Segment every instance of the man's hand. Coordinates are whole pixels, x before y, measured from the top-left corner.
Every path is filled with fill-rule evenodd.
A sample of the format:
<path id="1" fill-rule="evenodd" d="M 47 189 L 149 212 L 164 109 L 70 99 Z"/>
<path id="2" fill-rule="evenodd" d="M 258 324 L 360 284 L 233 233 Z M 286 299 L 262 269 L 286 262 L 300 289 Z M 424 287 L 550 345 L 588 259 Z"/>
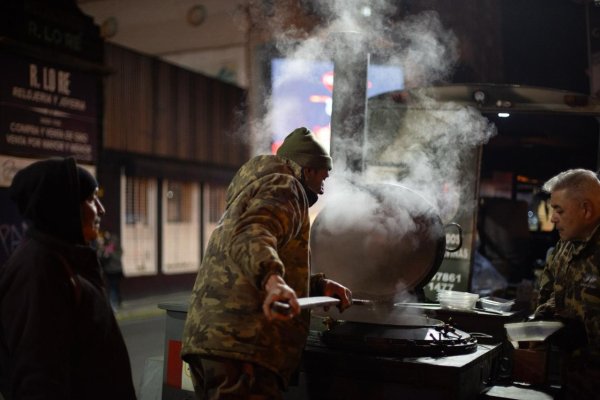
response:
<path id="1" fill-rule="evenodd" d="M 322 283 L 323 291 L 323 295 L 338 298 L 342 301 L 337 305 L 341 313 L 346 309 L 352 305 L 352 293 L 349 289 L 342 285 L 336 282 L 329 279 L 324 279 Z"/>
<path id="2" fill-rule="evenodd" d="M 265 285 L 266 295 L 263 305 L 263 311 L 268 320 L 278 319 L 281 320 L 285 320 L 290 319 L 299 314 L 300 314 L 300 308 L 295 291 L 290 287 L 286 283 L 281 276 L 273 273 L 268 279 Z M 276 301 L 284 302 L 290 305 L 290 312 L 285 314 L 280 313 L 272 310 L 272 304 Z"/>
<path id="3" fill-rule="evenodd" d="M 534 312 L 533 320 L 553 319 L 555 317 L 556 309 L 554 296 L 553 296 L 544 303 L 539 305 Z"/>

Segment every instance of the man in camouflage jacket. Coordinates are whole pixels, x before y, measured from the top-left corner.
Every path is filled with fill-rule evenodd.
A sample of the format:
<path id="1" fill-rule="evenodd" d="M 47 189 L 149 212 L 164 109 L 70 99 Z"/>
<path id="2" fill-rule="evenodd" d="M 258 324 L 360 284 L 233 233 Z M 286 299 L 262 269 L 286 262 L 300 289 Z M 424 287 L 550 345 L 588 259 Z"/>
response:
<path id="1" fill-rule="evenodd" d="M 567 391 L 572 398 L 598 398 L 600 386 L 599 375 L 594 378 L 585 375 L 598 373 L 597 365 L 600 355 L 600 231 L 600 182 L 593 171 L 579 169 L 564 171 L 544 184 L 544 190 L 551 194 L 550 204 L 553 210 L 551 219 L 561 237 L 548 261 L 541 277 L 538 306 L 534 316 L 539 319 L 559 319 L 565 323 L 565 328 L 557 333 L 556 338 L 560 346 L 570 354 L 566 364 Z"/>
<path id="2" fill-rule="evenodd" d="M 348 289 L 322 276 L 311 276 L 309 264 L 309 235 L 310 225 L 308 209 L 323 192 L 323 181 L 328 177 L 332 159 L 307 128 L 299 128 L 288 135 L 276 155 L 256 156 L 242 166 L 233 179 L 227 191 L 226 209 L 210 239 L 194 287 L 183 335 L 182 358 L 189 363 L 197 396 L 201 399 L 228 398 L 235 395 L 244 398 L 281 398 L 281 389 L 287 386 L 290 377 L 298 365 L 308 332 L 309 314 L 300 311 L 297 298 L 312 295 L 329 295 L 341 298 L 340 308 L 344 309 L 351 304 L 351 294 Z M 274 301 L 288 302 L 292 312 L 287 315 L 276 313 L 271 308 Z"/>

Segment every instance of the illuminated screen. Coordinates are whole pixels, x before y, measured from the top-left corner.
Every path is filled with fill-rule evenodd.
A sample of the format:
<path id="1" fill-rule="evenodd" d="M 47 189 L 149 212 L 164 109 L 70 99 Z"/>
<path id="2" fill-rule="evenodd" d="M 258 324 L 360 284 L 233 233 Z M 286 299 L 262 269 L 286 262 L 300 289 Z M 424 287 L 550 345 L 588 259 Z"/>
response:
<path id="1" fill-rule="evenodd" d="M 298 127 L 305 126 L 312 130 L 320 142 L 329 150 L 330 140 L 330 125 L 332 105 L 333 73 L 333 63 L 321 61 L 307 61 L 294 59 L 274 58 L 271 63 L 272 95 L 271 114 L 273 130 L 272 152 L 275 152 L 287 134 Z M 370 65 L 368 71 L 368 78 L 367 97 L 371 97 L 385 92 L 403 89 L 404 85 L 402 69 L 398 66 L 378 65 Z"/>

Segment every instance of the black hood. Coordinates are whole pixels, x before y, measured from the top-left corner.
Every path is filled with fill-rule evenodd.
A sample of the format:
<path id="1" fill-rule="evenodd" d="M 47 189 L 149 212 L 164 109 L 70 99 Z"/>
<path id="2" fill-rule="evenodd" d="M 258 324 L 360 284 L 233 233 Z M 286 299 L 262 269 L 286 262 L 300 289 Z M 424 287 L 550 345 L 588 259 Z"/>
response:
<path id="1" fill-rule="evenodd" d="M 45 233 L 59 238 L 70 243 L 84 244 L 80 211 L 80 191 L 78 175 L 78 166 L 73 158 L 54 158 L 34 163 L 20 171 L 15 175 L 9 190 L 9 196 L 17 205 L 22 216 L 37 229 Z"/>

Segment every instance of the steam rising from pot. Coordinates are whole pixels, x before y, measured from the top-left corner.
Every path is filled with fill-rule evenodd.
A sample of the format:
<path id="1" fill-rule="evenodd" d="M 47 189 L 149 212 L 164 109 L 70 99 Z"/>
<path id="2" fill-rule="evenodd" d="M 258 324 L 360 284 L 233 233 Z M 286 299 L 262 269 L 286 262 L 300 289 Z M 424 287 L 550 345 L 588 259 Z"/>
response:
<path id="1" fill-rule="evenodd" d="M 402 292 L 405 284 L 403 274 L 386 275 L 386 269 L 403 258 L 401 254 L 380 252 L 395 243 L 409 252 L 419 247 L 418 240 L 436 243 L 440 234 L 437 223 L 422 223 L 441 217 L 444 223 L 453 218 L 459 206 L 463 211 L 475 206 L 465 193 L 473 193 L 473 188 L 465 187 L 461 167 L 464 160 L 473 155 L 477 146 L 487 142 L 495 133 L 494 127 L 475 109 L 448 103 L 440 103 L 419 88 L 433 85 L 447 78 L 458 58 L 456 36 L 443 26 L 437 13 L 432 11 L 406 16 L 398 24 L 391 24 L 383 15 L 398 15 L 397 2 L 380 0 L 367 2 L 360 0 L 322 0 L 311 2 L 317 13 L 330 16 L 326 22 L 308 32 L 284 26 L 283 21 L 272 18 L 269 22 L 276 31 L 276 47 L 283 56 L 297 61 L 273 85 L 279 87 L 291 80 L 310 80 L 311 61 L 320 60 L 325 55 L 333 59 L 342 59 L 349 49 L 347 39 L 340 32 L 359 33 L 363 39 L 352 42 L 352 50 L 358 53 L 376 52 L 379 63 L 401 67 L 404 75 L 404 91 L 411 94 L 406 107 L 388 112 L 370 107 L 377 102 L 370 99 L 366 141 L 340 140 L 333 151 L 334 167 L 330 179 L 326 181 L 326 193 L 316 205 L 329 211 L 319 219 L 319 233 L 325 232 L 330 239 L 347 233 L 354 243 L 349 243 L 356 265 L 339 265 L 348 270 L 348 278 L 360 268 L 363 282 L 371 279 Z M 358 148 L 366 155 L 365 171 L 354 171 L 342 162 L 344 152 L 355 152 Z M 254 131 L 271 134 L 273 124 L 273 105 L 267 97 L 265 118 L 255 123 Z M 287 109 L 286 118 L 295 119 L 297 106 L 291 97 L 289 101 L 278 101 L 277 107 Z M 389 191 L 373 191 L 372 187 L 383 184 L 402 189 L 403 195 L 395 198 Z M 256 153 L 267 153 L 266 138 L 257 139 Z M 367 18 L 360 12 L 366 4 L 371 7 L 371 16 Z M 425 263 L 429 261 L 426 249 L 420 248 Z M 434 228 L 432 232 L 423 231 L 425 225 Z M 296 126 L 304 126 L 306 121 L 297 121 Z M 416 195 L 405 195 L 407 190 L 414 191 Z"/>
<path id="2" fill-rule="evenodd" d="M 392 182 L 407 186 L 421 193 L 445 219 L 450 218 L 456 204 L 466 201 L 460 197 L 464 190 L 459 166 L 466 154 L 489 139 L 496 131 L 476 110 L 451 104 L 439 104 L 424 93 L 410 98 L 415 110 L 407 111 L 401 124 L 394 129 L 387 129 L 386 135 L 376 135 L 376 127 L 369 127 L 367 142 L 341 141 L 334 151 L 335 168 L 326 184 L 326 195 L 350 186 L 336 185 L 335 181 L 366 182 Z M 398 3 L 390 0 L 317 0 L 308 3 L 316 15 L 328 16 L 323 24 L 307 32 L 290 25 L 285 15 L 274 13 L 260 22 L 268 24 L 274 35 L 276 48 L 285 58 L 295 60 L 273 85 L 277 87 L 292 81 L 308 81 L 315 78 L 310 75 L 312 62 L 343 57 L 349 46 L 341 32 L 359 33 L 364 39 L 352 42 L 353 50 L 359 53 L 377 52 L 379 63 L 400 66 L 403 71 L 405 90 L 424 87 L 443 81 L 451 72 L 458 58 L 458 42 L 456 36 L 442 25 L 438 14 L 433 10 L 414 15 L 406 15 L 398 24 L 391 24 L 386 16 L 399 14 Z M 365 174 L 358 175 L 339 163 L 341 153 L 362 147 L 382 150 L 371 160 L 374 165 L 396 165 L 394 173 L 386 172 L 386 168 L 368 168 Z M 257 154 L 268 152 L 273 123 L 274 106 L 268 96 L 265 101 L 267 113 L 262 120 L 254 122 L 254 131 L 262 134 L 256 139 L 254 148 Z M 286 111 L 283 115 L 295 122 L 294 126 L 304 126 L 307 122 L 298 119 L 296 100 L 291 96 L 286 100 L 278 100 L 277 107 Z M 365 6 L 370 7 L 370 16 L 366 18 L 363 11 Z"/>

